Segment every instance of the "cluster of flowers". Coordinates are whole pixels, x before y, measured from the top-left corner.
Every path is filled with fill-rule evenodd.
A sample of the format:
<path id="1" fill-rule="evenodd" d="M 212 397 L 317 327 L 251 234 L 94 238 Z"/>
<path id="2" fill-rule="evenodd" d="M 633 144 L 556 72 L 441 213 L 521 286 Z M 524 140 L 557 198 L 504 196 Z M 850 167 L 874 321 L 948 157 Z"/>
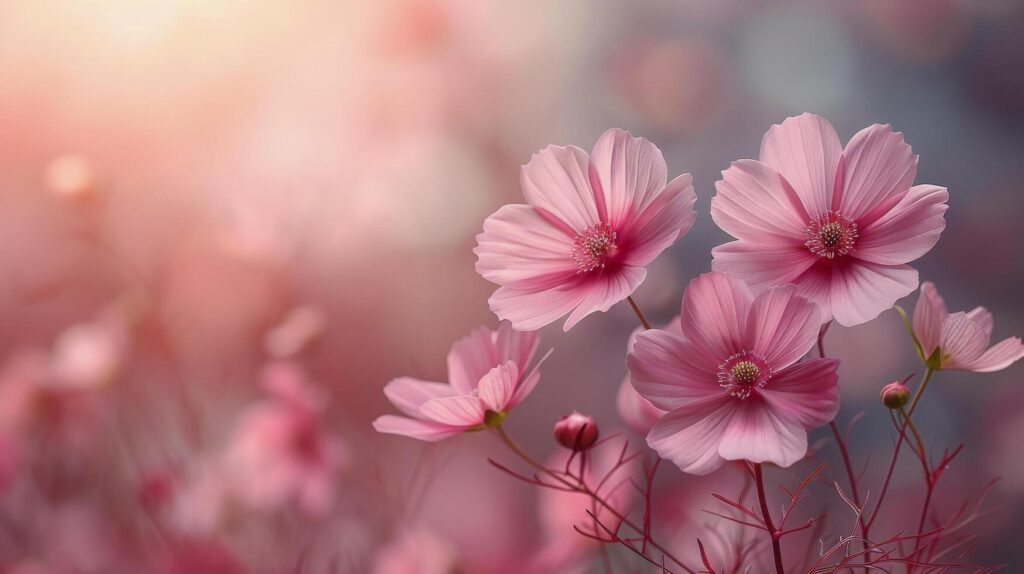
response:
<path id="1" fill-rule="evenodd" d="M 538 329 L 566 317 L 563 330 L 575 328 L 585 316 L 627 300 L 644 326 L 628 344 L 628 374 L 616 401 L 623 420 L 645 434 L 648 447 L 686 473 L 707 475 L 731 460 L 745 466 L 756 487 L 760 512 L 720 496 L 752 527 L 766 531 L 776 573 L 784 572 L 781 538 L 805 527 L 785 530 L 784 521 L 820 468 L 803 482 L 782 516 L 772 516 L 766 500 L 762 464 L 790 467 L 808 455 L 808 430 L 830 424 L 847 467 L 849 493 L 840 492 L 857 514 L 860 532 L 808 559 L 805 571 L 816 572 L 901 563 L 907 567 L 966 568 L 956 558 L 939 563 L 938 534 L 926 532 L 927 498 L 916 534 L 875 541 L 869 529 L 885 498 L 888 478 L 871 513 L 862 502 L 844 440 L 834 421 L 839 408 L 838 359 L 825 357 L 823 336 L 833 322 L 849 328 L 872 320 L 919 288 L 918 272 L 907 264 L 927 254 L 944 231 L 948 194 L 944 187 L 914 183 L 918 161 L 900 133 L 880 124 L 861 130 L 843 148 L 833 127 L 821 117 L 806 113 L 772 127 L 763 138 L 759 160 L 738 160 L 723 172 L 710 206 L 713 221 L 736 240 L 714 248 L 712 270 L 692 281 L 683 295 L 680 315 L 662 329 L 652 328 L 631 296 L 646 277 L 645 266 L 689 231 L 696 219 L 692 178 L 687 173 L 668 182 L 666 162 L 656 145 L 618 129 L 603 133 L 590 154 L 576 147 L 548 146 L 521 169 L 521 185 L 526 204 L 506 205 L 487 219 L 477 240 L 477 272 L 499 286 L 488 302 L 502 324 L 495 330 L 483 327 L 451 346 L 447 383 L 399 377 L 383 389 L 404 416 L 384 415 L 373 423 L 378 431 L 434 442 L 465 432 L 491 430 L 534 470 L 530 476 L 497 466 L 530 483 L 587 497 L 593 502 L 578 533 L 604 542 L 621 544 L 664 571 L 697 571 L 657 543 L 651 533 L 649 502 L 642 521 L 631 520 L 628 507 L 608 494 L 610 472 L 594 479 L 588 469 L 587 452 L 603 443 L 592 419 L 574 412 L 555 423 L 555 438 L 572 453 L 564 465 L 544 466 L 525 453 L 501 427 L 506 417 L 539 383 Z M 891 410 L 898 435 L 889 477 L 904 440 L 922 462 L 929 493 L 955 452 L 932 465 L 911 416 L 935 370 L 998 371 L 1024 357 L 1022 340 L 1010 337 L 990 347 L 993 318 L 984 308 L 950 314 L 933 284 L 924 282 L 911 321 L 900 308 L 926 373 L 914 392 L 903 381 L 884 387 L 881 400 Z M 714 561 L 698 538 L 703 571 L 715 572 Z M 817 345 L 820 357 L 806 358 Z"/>

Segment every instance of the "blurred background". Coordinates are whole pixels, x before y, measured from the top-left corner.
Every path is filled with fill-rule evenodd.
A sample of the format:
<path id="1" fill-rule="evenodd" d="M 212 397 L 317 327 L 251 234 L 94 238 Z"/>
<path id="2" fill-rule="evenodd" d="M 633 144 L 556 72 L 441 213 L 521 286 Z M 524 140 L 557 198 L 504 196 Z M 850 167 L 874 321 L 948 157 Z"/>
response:
<path id="1" fill-rule="evenodd" d="M 474 273 L 472 248 L 484 218 L 505 203 L 521 202 L 517 168 L 550 142 L 589 148 L 604 129 L 619 126 L 652 140 L 664 151 L 670 175 L 694 174 L 698 219 L 692 232 L 655 262 L 635 298 L 655 323 L 676 315 L 685 283 L 710 269 L 710 249 L 728 239 L 707 215 L 715 181 L 733 159 L 756 157 L 763 132 L 786 117 L 808 111 L 828 117 L 844 140 L 871 123 L 891 123 L 921 156 L 917 182 L 949 187 L 948 226 L 938 246 L 915 266 L 940 289 L 953 311 L 985 305 L 996 315 L 996 338 L 1024 333 L 1024 265 L 1019 239 L 1024 193 L 1024 3 L 1013 0 L 871 0 L 863 2 L 772 2 L 748 0 L 652 0 L 627 2 L 456 0 L 327 1 L 129 0 L 2 0 L 0 15 L 0 571 L 24 573 L 187 572 L 528 572 L 521 559 L 572 528 L 552 526 L 548 500 L 487 464 L 487 456 L 511 460 L 485 432 L 430 446 L 372 432 L 371 419 L 393 411 L 380 389 L 397 375 L 445 381 L 445 356 L 452 341 L 479 325 L 497 324 L 485 301 L 494 288 Z M 993 375 L 940 374 L 917 416 L 935 449 L 967 442 L 939 498 L 952 506 L 999 475 L 991 503 L 1002 507 L 978 525 L 974 562 L 1011 562 L 1024 558 L 1017 534 L 1024 526 L 1024 386 L 1019 365 Z M 556 451 L 550 427 L 572 408 L 592 414 L 607 434 L 621 427 L 614 396 L 625 373 L 625 344 L 637 320 L 622 304 L 565 334 L 557 323 L 543 332 L 542 348 L 554 347 L 537 390 L 506 425 L 540 459 Z M 843 358 L 841 424 L 864 412 L 853 433 L 853 452 L 875 489 L 892 441 L 892 425 L 876 399 L 881 385 L 922 370 L 894 312 L 856 329 L 833 328 L 826 341 L 830 354 Z M 662 467 L 657 488 L 685 515 L 713 506 L 699 480 Z M 572 562 L 550 571 L 588 571 L 595 550 L 583 544 Z M 899 472 L 898 496 L 915 496 L 915 468 L 909 464 Z M 822 447 L 828 481 L 842 479 L 831 447 Z M 693 556 L 692 536 L 679 545 Z"/>

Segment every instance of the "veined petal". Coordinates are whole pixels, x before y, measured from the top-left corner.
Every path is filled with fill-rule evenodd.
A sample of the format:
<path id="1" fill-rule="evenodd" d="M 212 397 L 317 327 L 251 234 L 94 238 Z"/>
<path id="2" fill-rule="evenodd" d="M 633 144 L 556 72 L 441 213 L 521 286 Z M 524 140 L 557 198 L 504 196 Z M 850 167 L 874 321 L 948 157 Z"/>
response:
<path id="1" fill-rule="evenodd" d="M 431 421 L 452 426 L 465 427 L 475 426 L 484 422 L 485 406 L 479 397 L 466 395 L 431 399 L 420 406 L 420 414 L 425 418 Z"/>
<path id="2" fill-rule="evenodd" d="M 739 279 L 727 274 L 714 272 L 704 274 L 690 282 L 684 294 L 681 315 L 682 330 L 688 342 L 706 357 L 716 357 L 719 361 L 741 350 L 746 329 L 746 322 L 754 297 L 749 288 Z"/>
<path id="3" fill-rule="evenodd" d="M 991 313 L 984 307 L 979 306 L 967 312 L 967 318 L 979 325 L 986 334 L 986 336 L 990 338 L 993 332 L 994 326 L 994 321 Z"/>
<path id="4" fill-rule="evenodd" d="M 640 267 L 645 266 L 655 259 L 661 252 L 683 236 L 690 230 L 696 219 L 696 214 L 693 208 L 696 199 L 689 174 L 685 174 L 675 179 L 661 192 L 655 196 L 642 208 L 622 224 L 618 245 L 622 255 L 616 259 L 625 264 Z"/>
<path id="5" fill-rule="evenodd" d="M 781 174 L 765 164 L 754 160 L 738 160 L 722 173 L 722 179 L 716 182 L 716 193 L 711 202 L 711 215 L 716 224 L 735 238 L 756 243 L 803 244 L 805 230 L 810 219 L 797 194 Z"/>
<path id="6" fill-rule="evenodd" d="M 573 310 L 587 294 L 581 278 L 577 278 L 571 284 L 561 287 L 538 291 L 530 290 L 520 290 L 507 287 L 499 287 L 489 299 L 490 308 L 500 319 L 509 321 L 515 329 L 525 331 L 537 330 L 555 321 Z"/>
<path id="7" fill-rule="evenodd" d="M 690 403 L 667 414 L 655 423 L 647 437 L 647 443 L 660 457 L 673 462 L 684 472 L 700 475 L 707 474 L 717 469 L 724 462 L 719 454 L 719 447 L 724 434 L 734 414 L 735 404 L 731 397 L 723 393 L 716 397 Z"/>
<path id="8" fill-rule="evenodd" d="M 965 370 L 971 370 L 969 367 L 979 360 L 988 346 L 989 338 L 982 327 L 968 318 L 965 312 L 950 313 L 943 321 L 940 333 L 939 346 L 941 354 L 941 365 L 942 369 Z"/>
<path id="9" fill-rule="evenodd" d="M 668 411 L 683 407 L 693 401 L 723 394 L 717 379 L 717 362 L 713 356 L 705 356 L 691 346 L 688 341 L 678 334 L 652 328 L 637 335 L 635 345 L 627 358 L 630 379 L 637 392 L 661 410 Z"/>
<path id="10" fill-rule="evenodd" d="M 662 153 L 654 144 L 643 138 L 634 138 L 629 132 L 619 129 L 609 129 L 595 143 L 590 160 L 591 185 L 594 191 L 599 215 L 614 228 L 620 229 L 626 220 L 644 210 L 666 187 L 667 169 Z"/>
<path id="11" fill-rule="evenodd" d="M 826 358 L 801 361 L 774 374 L 768 385 L 759 391 L 760 396 L 779 418 L 796 420 L 805 428 L 815 428 L 826 424 L 835 418 L 839 408 L 838 375 L 839 359 Z"/>
<path id="12" fill-rule="evenodd" d="M 486 327 L 478 327 L 467 336 L 460 339 L 453 344 L 447 356 L 447 364 L 449 381 L 456 394 L 469 395 L 475 391 L 480 380 L 487 372 L 501 362 L 494 341 L 495 333 Z"/>
<path id="13" fill-rule="evenodd" d="M 993 372 L 1004 369 L 1024 357 L 1024 345 L 1019 337 L 1010 337 L 998 343 L 987 350 L 975 360 L 956 367 L 963 370 L 982 373 Z"/>
<path id="14" fill-rule="evenodd" d="M 540 334 L 535 331 L 516 331 L 509 322 L 501 322 L 494 337 L 494 346 L 498 362 L 511 361 L 516 364 L 521 374 L 525 374 L 535 354 L 540 342 Z"/>
<path id="15" fill-rule="evenodd" d="M 916 176 L 918 158 L 904 141 L 903 135 L 898 132 L 893 132 L 891 126 L 875 124 L 860 131 L 851 138 L 843 152 L 844 160 L 844 183 L 838 209 L 843 215 L 856 221 L 864 217 L 873 219 L 871 212 L 885 204 L 887 200 L 910 189 Z"/>
<path id="16" fill-rule="evenodd" d="M 409 377 L 400 377 L 389 382 L 384 389 L 384 393 L 394 406 L 407 415 L 418 417 L 420 412 L 419 408 L 425 402 L 434 398 L 449 397 L 460 393 L 450 385 L 437 382 L 424 381 Z"/>
<path id="17" fill-rule="evenodd" d="M 525 205 L 506 205 L 485 220 L 482 233 L 477 236 L 477 246 L 473 249 L 478 258 L 475 267 L 477 272 L 487 280 L 499 285 L 520 288 L 544 289 L 557 286 L 571 280 L 577 271 L 577 266 L 572 259 L 573 239 L 542 216 L 532 207 Z"/>
<path id="18" fill-rule="evenodd" d="M 642 268 L 629 266 L 622 266 L 617 268 L 610 268 L 601 272 L 597 276 L 586 277 L 579 289 L 584 291 L 583 296 L 578 304 L 566 321 L 563 330 L 567 332 L 586 316 L 597 311 L 606 312 L 614 305 L 630 296 L 646 277 L 646 270 Z"/>
<path id="19" fill-rule="evenodd" d="M 586 152 L 575 146 L 549 146 L 532 157 L 529 163 L 521 168 L 520 177 L 521 188 L 527 203 L 563 223 L 573 230 L 579 232 L 599 222 L 599 218 L 594 194 L 589 183 L 589 158 Z"/>
<path id="20" fill-rule="evenodd" d="M 726 460 L 745 460 L 755 463 L 772 463 L 785 468 L 801 460 L 807 453 L 807 436 L 805 428 L 794 419 L 783 418 L 773 410 L 755 394 L 745 400 L 734 402 L 733 409 L 734 413 L 726 426 L 719 448 L 719 455 Z"/>
<path id="21" fill-rule="evenodd" d="M 511 361 L 507 361 L 492 369 L 480 379 L 478 390 L 478 396 L 486 409 L 496 412 L 504 411 L 511 399 L 515 390 L 519 375 L 519 371 L 515 363 Z"/>
<path id="22" fill-rule="evenodd" d="M 890 308 L 898 300 L 914 291 L 918 285 L 918 272 L 907 265 L 888 266 L 864 261 L 835 261 L 832 266 L 831 292 L 830 297 L 831 310 L 837 322 L 845 326 L 855 326 L 874 319 L 883 311 Z"/>
<path id="23" fill-rule="evenodd" d="M 911 188 L 896 205 L 883 215 L 862 229 L 853 254 L 860 259 L 888 265 L 908 263 L 924 255 L 934 246 L 945 227 L 944 215 L 947 209 L 948 193 L 945 188 L 931 185 L 919 185 Z"/>
<path id="24" fill-rule="evenodd" d="M 815 344 L 821 324 L 821 316 L 817 305 L 797 295 L 797 288 L 793 285 L 783 285 L 768 289 L 757 296 L 751 306 L 746 324 L 747 330 L 745 341 L 747 348 L 766 360 L 771 369 L 781 369 L 794 363 L 806 354 Z"/>
<path id="25" fill-rule="evenodd" d="M 792 283 L 818 261 L 818 257 L 801 244 L 793 243 L 767 244 L 757 244 L 741 240 L 737 240 L 713 248 L 712 271 L 728 273 L 744 280 L 753 292 L 757 293 L 769 287 Z"/>
<path id="26" fill-rule="evenodd" d="M 833 126 L 822 117 L 808 113 L 788 118 L 780 124 L 772 126 L 762 140 L 760 156 L 761 161 L 777 170 L 792 186 L 811 218 L 819 217 L 831 209 L 836 177 L 842 154 L 842 146 Z"/>
<path id="27" fill-rule="evenodd" d="M 945 303 L 932 282 L 928 281 L 921 284 L 919 296 L 914 309 L 912 322 L 915 335 L 921 345 L 926 359 L 933 352 L 938 345 L 943 321 L 948 314 L 947 308 Z"/>
<path id="28" fill-rule="evenodd" d="M 373 421 L 374 430 L 381 433 L 399 435 L 430 442 L 436 442 L 463 432 L 464 428 L 451 426 L 433 422 L 414 419 L 392 415 L 383 415 Z"/>

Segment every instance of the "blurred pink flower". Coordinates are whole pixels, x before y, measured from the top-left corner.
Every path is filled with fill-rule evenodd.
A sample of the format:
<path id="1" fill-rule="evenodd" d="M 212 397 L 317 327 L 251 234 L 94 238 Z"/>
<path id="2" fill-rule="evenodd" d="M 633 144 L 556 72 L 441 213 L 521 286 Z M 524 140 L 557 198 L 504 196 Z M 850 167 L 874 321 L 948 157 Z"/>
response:
<path id="1" fill-rule="evenodd" d="M 347 453 L 343 443 L 336 436 L 322 429 L 320 414 L 324 401 L 314 387 L 291 370 L 281 369 L 271 371 L 265 384 L 273 396 L 250 407 L 237 424 L 230 444 L 224 458 L 224 466 L 231 494 L 247 505 L 259 509 L 274 509 L 293 501 L 307 514 L 321 516 L 330 510 L 334 503 L 337 474 L 347 462 Z"/>
<path id="2" fill-rule="evenodd" d="M 449 574 L 459 571 L 456 551 L 455 547 L 427 529 L 420 528 L 401 532 L 392 542 L 379 551 L 372 572 L 376 574 Z"/>
<path id="3" fill-rule="evenodd" d="M 100 387 L 113 382 L 121 370 L 127 354 L 129 345 L 127 329 L 121 321 L 102 319 L 80 323 L 67 328 L 57 338 L 54 343 L 51 364 L 53 378 L 56 384 L 71 388 L 91 388 Z"/>
<path id="4" fill-rule="evenodd" d="M 694 222 L 692 178 L 686 173 L 667 183 L 667 168 L 660 150 L 646 139 L 632 137 L 628 132 L 612 128 L 599 138 L 590 156 L 578 147 L 549 146 L 536 155 L 521 169 L 521 185 L 527 204 L 506 205 L 485 220 L 483 233 L 477 236 L 477 271 L 487 280 L 500 285 L 489 301 L 492 311 L 519 330 L 538 329 L 571 312 L 563 328 L 567 331 L 592 312 L 607 310 L 633 293 L 647 276 L 644 267 L 689 230 Z"/>
<path id="5" fill-rule="evenodd" d="M 288 358 L 300 353 L 314 343 L 323 333 L 327 324 L 326 314 L 321 309 L 310 306 L 300 306 L 290 311 L 279 324 L 266 333 L 264 340 L 264 349 L 271 356 L 275 358 Z"/>
<path id="6" fill-rule="evenodd" d="M 979 306 L 968 312 L 949 313 L 943 300 L 932 282 L 926 282 L 921 285 L 920 294 L 913 313 L 913 331 L 922 349 L 923 358 L 935 367 L 945 370 L 955 370 L 977 372 L 992 372 L 1005 369 L 1024 356 L 1024 345 L 1019 337 L 1009 337 L 990 347 L 990 342 L 994 324 L 992 315 L 987 309 Z M 938 350 L 933 363 L 932 356 Z"/>
<path id="7" fill-rule="evenodd" d="M 900 134 L 887 125 L 873 125 L 858 132 L 843 149 L 834 128 L 822 117 L 805 113 L 772 127 L 762 140 L 760 160 L 740 160 L 733 163 L 717 184 L 711 210 L 715 223 L 738 240 L 714 248 L 712 269 L 743 277 L 756 292 L 779 284 L 794 283 L 801 294 L 821 306 L 823 323 L 833 318 L 845 327 L 868 322 L 918 286 L 918 272 L 906 264 L 924 255 L 934 246 L 945 226 L 947 189 L 932 185 L 912 185 L 917 171 L 917 159 Z"/>
<path id="8" fill-rule="evenodd" d="M 797 362 L 815 345 L 821 316 L 817 306 L 800 296 L 793 285 L 774 287 L 755 296 L 742 281 L 723 273 L 707 273 L 692 281 L 684 294 L 680 322 L 682 335 L 662 330 L 649 330 L 640 334 L 628 361 L 631 379 L 639 393 L 668 413 L 652 427 L 646 442 L 663 457 L 674 462 L 685 472 L 704 475 L 718 468 L 724 460 L 746 460 L 757 463 L 770 462 L 786 468 L 801 459 L 807 451 L 806 429 L 823 425 L 834 417 L 838 408 L 837 369 L 840 361 L 833 359 L 814 359 Z"/>
<path id="9" fill-rule="evenodd" d="M 388 383 L 384 391 L 389 400 L 409 417 L 386 415 L 377 418 L 373 424 L 378 432 L 402 435 L 426 441 L 437 441 L 467 431 L 484 429 L 488 424 L 497 423 L 530 393 L 539 381 L 540 375 L 538 368 L 547 355 L 527 370 L 539 343 L 538 333 L 515 331 L 508 322 L 502 322 L 497 331 L 480 326 L 468 336 L 454 343 L 448 355 L 448 383 L 432 382 L 406 377 L 397 378 Z"/>

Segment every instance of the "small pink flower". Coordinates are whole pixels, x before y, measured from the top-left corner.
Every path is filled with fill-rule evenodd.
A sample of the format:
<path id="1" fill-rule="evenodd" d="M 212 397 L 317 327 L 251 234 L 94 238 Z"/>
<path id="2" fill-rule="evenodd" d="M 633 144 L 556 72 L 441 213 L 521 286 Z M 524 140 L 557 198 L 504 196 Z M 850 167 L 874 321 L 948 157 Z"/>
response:
<path id="1" fill-rule="evenodd" d="M 946 370 L 955 370 L 977 372 L 992 372 L 1005 369 L 1024 356 L 1024 345 L 1019 337 L 1009 337 L 994 345 L 989 347 L 994 324 L 991 313 L 983 307 L 977 307 L 968 312 L 949 313 L 943 300 L 932 282 L 926 282 L 921 285 L 920 294 L 913 313 L 913 331 L 922 349 L 923 357 L 934 367 Z"/>
<path id="2" fill-rule="evenodd" d="M 833 127 L 823 117 L 805 113 L 772 127 L 762 140 L 760 160 L 738 160 L 724 171 L 710 210 L 716 224 L 738 240 L 714 248 L 713 270 L 731 273 L 747 281 L 756 292 L 775 285 L 794 283 L 800 294 L 821 306 L 823 322 L 833 319 L 848 327 L 873 319 L 918 286 L 918 272 L 906 264 L 921 257 L 934 246 L 945 226 L 947 189 L 932 185 L 913 185 L 918 160 L 899 132 L 877 124 L 859 131 L 843 149 Z"/>
<path id="3" fill-rule="evenodd" d="M 454 343 L 448 355 L 448 383 L 432 382 L 406 377 L 394 379 L 384 388 L 385 396 L 408 417 L 385 415 L 374 420 L 374 428 L 381 433 L 396 434 L 431 442 L 438 441 L 466 431 L 479 430 L 490 424 L 499 424 L 509 410 L 517 405 L 533 390 L 540 378 L 538 367 L 547 355 L 528 369 L 539 343 L 539 335 L 534 332 L 517 332 L 505 321 L 496 331 L 480 326 L 468 336 Z"/>
<path id="4" fill-rule="evenodd" d="M 757 463 L 770 462 L 786 468 L 801 459 L 807 451 L 807 429 L 823 425 L 833 419 L 838 409 L 837 369 L 840 362 L 834 359 L 814 359 L 798 362 L 815 344 L 820 324 L 820 313 L 816 305 L 797 295 L 794 285 L 776 286 L 755 296 L 741 280 L 722 273 L 708 273 L 692 281 L 684 294 L 680 322 L 681 335 L 660 329 L 641 332 L 628 359 L 630 377 L 638 392 L 668 414 L 656 423 L 647 436 L 647 443 L 664 458 L 673 461 L 685 472 L 704 475 L 718 468 L 724 460 L 746 460 Z"/>
<path id="5" fill-rule="evenodd" d="M 646 278 L 645 266 L 690 229 L 694 221 L 692 178 L 686 173 L 667 183 L 667 168 L 661 153 L 651 142 L 615 128 L 601 135 L 590 156 L 578 147 L 549 146 L 536 155 L 521 169 L 521 185 L 527 204 L 507 205 L 486 219 L 483 232 L 477 238 L 477 271 L 486 279 L 500 286 L 489 300 L 491 309 L 503 320 L 509 320 L 517 330 L 535 330 L 570 314 L 563 327 L 567 331 L 594 311 L 606 311 L 630 295 Z"/>

